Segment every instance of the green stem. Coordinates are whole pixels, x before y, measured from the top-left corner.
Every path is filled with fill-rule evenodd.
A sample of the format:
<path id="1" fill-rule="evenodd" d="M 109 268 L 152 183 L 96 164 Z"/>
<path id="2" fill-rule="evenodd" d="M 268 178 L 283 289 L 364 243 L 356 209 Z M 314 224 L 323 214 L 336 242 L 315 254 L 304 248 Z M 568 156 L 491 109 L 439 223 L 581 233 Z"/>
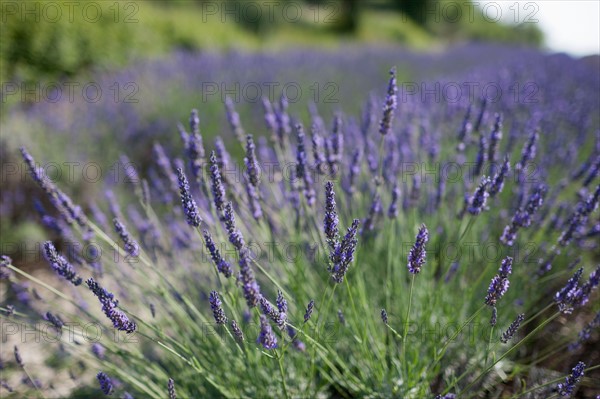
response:
<path id="1" fill-rule="evenodd" d="M 498 363 L 506 357 L 512 352 L 518 348 L 528 339 L 535 334 L 549 323 L 560 315 L 560 312 L 557 312 L 551 317 L 546 320 L 538 326 L 526 336 L 516 344 L 508 350 L 494 362 L 481 373 L 480 373 L 476 379 L 475 379 L 462 390 L 462 394 L 466 392 L 472 387 Z"/>
<path id="2" fill-rule="evenodd" d="M 412 274 L 411 282 L 409 292 L 409 300 L 407 312 L 404 324 L 404 328 L 402 338 L 402 363 L 406 365 L 406 339 L 408 331 L 409 321 L 412 303 L 413 290 L 415 278 L 416 274 Z"/>
<path id="3" fill-rule="evenodd" d="M 278 361 L 280 374 L 281 376 L 282 387 L 283 389 L 284 395 L 286 399 L 290 397 L 287 388 L 285 380 L 285 375 L 283 367 L 282 358 L 283 360 L 283 351 L 281 355 L 276 355 Z"/>

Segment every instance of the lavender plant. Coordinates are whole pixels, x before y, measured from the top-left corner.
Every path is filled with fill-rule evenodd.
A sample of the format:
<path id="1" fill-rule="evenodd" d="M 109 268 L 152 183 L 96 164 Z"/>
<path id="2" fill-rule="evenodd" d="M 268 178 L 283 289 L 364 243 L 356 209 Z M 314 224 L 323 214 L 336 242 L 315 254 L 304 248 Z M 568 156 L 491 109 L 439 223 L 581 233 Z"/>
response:
<path id="1" fill-rule="evenodd" d="M 597 359 L 580 348 L 589 342 L 598 310 L 597 208 L 599 193 L 597 148 L 590 154 L 591 131 L 598 128 L 593 95 L 582 109 L 569 107 L 570 83 L 559 79 L 546 87 L 545 101 L 566 101 L 538 104 L 542 117 L 511 101 L 424 102 L 403 97 L 399 69 L 392 69 L 386 89 L 369 98 L 360 119 L 339 110 L 331 116 L 331 130 L 314 107 L 309 119 L 293 108 L 285 95 L 275 102 L 264 98 L 258 120 L 265 124 L 252 135 L 230 98 L 225 104 L 232 137 L 217 138 L 211 148 L 197 110 L 191 113 L 188 133 L 180 126 L 183 143 L 174 148 L 151 142 L 154 163 L 135 169 L 142 183 L 133 190 L 106 185 L 108 200 L 88 207 L 79 205 L 64 193 L 70 189 L 50 180 L 25 148 L 21 154 L 38 191 L 53 211 L 38 207 L 41 221 L 57 239 L 43 244 L 43 253 L 57 278 L 37 278 L 7 257 L 1 257 L 0 276 L 14 296 L 15 303 L 0 306 L 4 317 L 34 324 L 42 320 L 61 333 L 59 342 L 44 344 L 44 352 L 61 354 L 77 388 L 86 385 L 96 375 L 92 396 L 168 398 L 217 397 L 388 397 L 409 398 L 498 397 L 510 389 L 514 397 L 563 395 L 598 386 L 588 377 L 598 369 Z M 37 381 L 40 371 L 15 348 L 16 374 L 27 376 L 28 383 L 3 383 L 23 396 L 50 395 L 61 381 Z M 568 375 L 530 373 L 534 368 L 563 369 L 561 361 L 574 354 L 582 359 Z M 101 259 L 61 250 L 72 243 L 94 245 Z M 84 329 L 65 334 L 72 323 L 97 326 L 101 335 L 90 343 Z M 480 81 L 494 76 L 505 86 L 507 74 L 484 68 L 471 73 Z M 525 58 L 512 66 L 517 76 L 527 76 L 528 68 L 540 62 Z M 545 135 L 556 123 L 575 132 L 571 143 L 561 135 Z M 527 163 L 539 160 L 539 181 L 527 181 Z M 562 337 L 549 345 L 540 337 L 560 324 Z M 458 165 L 461 171 L 474 170 L 454 181 L 444 172 Z M 599 81 L 583 69 L 577 72 L 598 89 Z M 575 253 L 582 258 L 574 276 L 569 266 Z M 573 157 L 589 160 L 576 175 Z M 525 257 L 511 249 L 534 245 Z M 545 274 L 538 274 L 539 263 L 553 263 Z M 490 243 L 499 250 L 495 256 L 481 249 Z M 568 217 L 552 217 L 561 206 Z M 578 330 L 574 317 L 587 319 Z M 556 68 L 560 61 L 548 60 L 549 68 Z M 422 171 L 406 167 L 426 163 Z M 270 146 L 260 132 L 270 133 Z M 511 159 L 518 160 L 511 177 Z M 546 106 L 556 106 L 559 118 Z M 303 126 L 311 126 L 309 139 Z M 112 216 L 115 228 L 106 225 Z"/>

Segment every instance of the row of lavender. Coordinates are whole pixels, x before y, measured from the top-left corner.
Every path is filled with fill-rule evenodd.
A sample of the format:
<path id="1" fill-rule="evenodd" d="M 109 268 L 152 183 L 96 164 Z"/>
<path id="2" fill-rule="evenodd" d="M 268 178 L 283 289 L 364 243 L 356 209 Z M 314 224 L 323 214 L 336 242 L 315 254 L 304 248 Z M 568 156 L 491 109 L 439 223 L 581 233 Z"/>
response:
<path id="1" fill-rule="evenodd" d="M 55 211 L 36 206 L 44 225 L 64 242 L 81 242 L 89 251 L 61 256 L 51 241 L 44 244 L 44 256 L 64 281 L 57 290 L 43 280 L 35 282 L 51 291 L 42 301 L 15 277 L 29 276 L 4 258 L 2 272 L 29 307 L 7 306 L 5 312 L 32 322 L 40 313 L 61 332 L 66 322 L 95 322 L 106 334 L 112 328 L 140 338 L 135 344 L 125 340 L 86 341 L 85 335 L 63 340 L 58 350 L 70 353 L 87 368 L 100 368 L 97 378 L 104 393 L 148 397 L 212 395 L 231 396 L 374 396 L 423 397 L 434 393 L 480 397 L 505 390 L 518 395 L 571 395 L 584 374 L 596 370 L 597 354 L 579 352 L 598 324 L 597 307 L 591 299 L 598 284 L 597 251 L 600 154 L 597 146 L 599 79 L 587 65 L 564 57 L 514 52 L 523 58 L 500 66 L 485 66 L 437 81 L 443 88 L 457 82 L 495 83 L 505 95 L 452 102 L 446 97 L 408 95 L 414 87 L 398 82 L 394 68 L 385 93 L 369 97 L 359 118 L 337 111 L 327 123 L 316 106 L 310 106 L 308 119 L 294 115 L 286 98 L 262 100 L 262 128 L 248 129 L 229 100 L 224 106 L 232 136 L 207 140 L 211 133 L 202 131 L 198 110 L 191 113 L 188 128 L 179 125 L 183 156 L 154 142 L 151 166 L 134 169 L 126 156 L 120 157 L 137 200 L 122 207 L 112 190 L 106 192 L 107 206 L 90 204 L 90 218 L 44 175 L 25 148 L 21 155 Z M 549 373 L 540 381 L 529 381 L 533 367 L 558 367 L 568 348 L 585 358 L 560 385 Z M 558 341 L 548 344 L 537 337 L 576 311 L 589 315 L 589 325 L 572 325 Z M 472 242 L 496 245 L 501 256 L 448 257 L 447 249 Z M 50 383 L 32 378 L 15 348 L 19 365 L 27 377 L 20 389 L 52 390 Z M 445 336 L 417 336 L 414 326 L 455 325 Z M 533 244 L 536 250 L 523 259 L 509 251 L 524 244 Z M 104 317 L 84 301 L 92 294 L 100 301 Z M 77 383 L 87 371 L 66 362 Z M 464 337 L 477 321 L 485 333 Z M 292 244 L 304 255 L 290 258 L 285 250 Z M 228 150 L 246 154 L 239 165 Z M 566 66 L 572 67 L 572 76 L 559 73 Z M 272 252 L 260 251 L 264 243 L 272 244 Z M 119 259 L 100 255 L 114 250 Z M 71 303 L 64 311 L 54 303 Z"/>

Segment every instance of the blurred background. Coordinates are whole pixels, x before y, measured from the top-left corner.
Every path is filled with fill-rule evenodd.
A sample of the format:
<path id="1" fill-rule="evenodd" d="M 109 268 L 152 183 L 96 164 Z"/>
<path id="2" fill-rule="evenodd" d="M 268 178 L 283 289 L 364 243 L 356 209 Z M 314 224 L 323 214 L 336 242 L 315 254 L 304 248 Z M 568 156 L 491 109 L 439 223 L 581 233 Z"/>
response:
<path id="1" fill-rule="evenodd" d="M 101 169 L 100 180 L 119 184 L 114 167 L 125 148 L 130 159 L 142 169 L 152 158 L 152 143 L 159 140 L 173 155 L 181 152 L 176 123 L 186 122 L 191 108 L 199 108 L 203 138 L 209 143 L 218 134 L 230 139 L 224 104 L 225 96 L 231 96 L 247 131 L 260 134 L 264 130 L 259 97 L 266 96 L 275 102 L 284 91 L 289 98 L 293 115 L 307 117 L 309 104 L 314 104 L 324 116 L 335 110 L 357 114 L 372 90 L 384 91 L 387 69 L 397 64 L 400 81 L 420 81 L 468 74 L 473 65 L 494 67 L 515 57 L 514 48 L 570 53 L 572 57 L 585 57 L 582 62 L 598 67 L 598 3 L 589 1 L 512 2 L 429 0 L 402 0 L 152 1 L 2 1 L 0 9 L 1 148 L 2 178 L 0 250 L 25 263 L 22 242 L 40 242 L 45 236 L 33 211 L 34 187 L 18 154 L 18 146 L 26 145 L 40 164 L 49 166 L 45 171 L 84 206 L 93 199 L 103 201 L 101 187 L 85 177 L 84 165 L 95 162 Z M 69 163 L 77 164 L 70 174 Z"/>

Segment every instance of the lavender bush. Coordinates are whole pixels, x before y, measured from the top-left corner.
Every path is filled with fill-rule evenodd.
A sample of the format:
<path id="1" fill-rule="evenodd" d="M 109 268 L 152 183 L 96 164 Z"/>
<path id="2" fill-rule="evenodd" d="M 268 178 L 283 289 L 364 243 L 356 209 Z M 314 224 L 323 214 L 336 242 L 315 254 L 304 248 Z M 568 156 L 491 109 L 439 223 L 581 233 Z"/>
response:
<path id="1" fill-rule="evenodd" d="M 37 208 L 42 224 L 58 239 L 45 243 L 45 256 L 56 279 L 36 278 L 6 256 L 1 259 L 1 276 L 20 301 L 2 306 L 3 319 L 28 323 L 41 330 L 48 320 L 61 335 L 59 342 L 44 344 L 44 355 L 64 357 L 60 365 L 72 375 L 71 392 L 90 383 L 93 396 L 168 398 L 219 397 L 495 397 L 509 393 L 515 397 L 555 397 L 598 388 L 589 378 L 599 367 L 592 352 L 581 351 L 598 323 L 598 204 L 600 193 L 598 170 L 598 77 L 589 68 L 576 63 L 575 76 L 555 73 L 574 60 L 530 53 L 503 68 L 482 66 L 461 76 L 472 82 L 496 82 L 505 89 L 534 75 L 540 101 L 526 103 L 507 90 L 499 101 L 408 96 L 395 68 L 387 80 L 384 72 L 359 116 L 337 110 L 330 118 L 316 105 L 308 113 L 291 111 L 286 97 L 264 100 L 246 126 L 231 102 L 226 103 L 229 125 L 222 137 L 209 134 L 194 109 L 186 126 L 179 126 L 182 143 L 176 146 L 153 143 L 153 163 L 133 168 L 125 188 L 105 186 L 107 197 L 82 208 L 40 170 L 34 160 L 48 157 L 23 147 L 22 154 L 45 202 L 53 209 Z M 10 387 L 20 395 L 52 395 L 60 380 L 43 381 L 27 358 L 15 348 L 18 366 L 14 371 L 24 381 Z M 68 323 L 96 326 L 102 334 L 93 340 L 81 329 L 67 335 Z M 75 242 L 93 250 L 61 254 L 61 244 Z M 563 325 L 551 342 L 543 337 Z M 113 191 L 130 200 L 119 204 Z M 580 256 L 576 271 L 573 256 Z"/>

